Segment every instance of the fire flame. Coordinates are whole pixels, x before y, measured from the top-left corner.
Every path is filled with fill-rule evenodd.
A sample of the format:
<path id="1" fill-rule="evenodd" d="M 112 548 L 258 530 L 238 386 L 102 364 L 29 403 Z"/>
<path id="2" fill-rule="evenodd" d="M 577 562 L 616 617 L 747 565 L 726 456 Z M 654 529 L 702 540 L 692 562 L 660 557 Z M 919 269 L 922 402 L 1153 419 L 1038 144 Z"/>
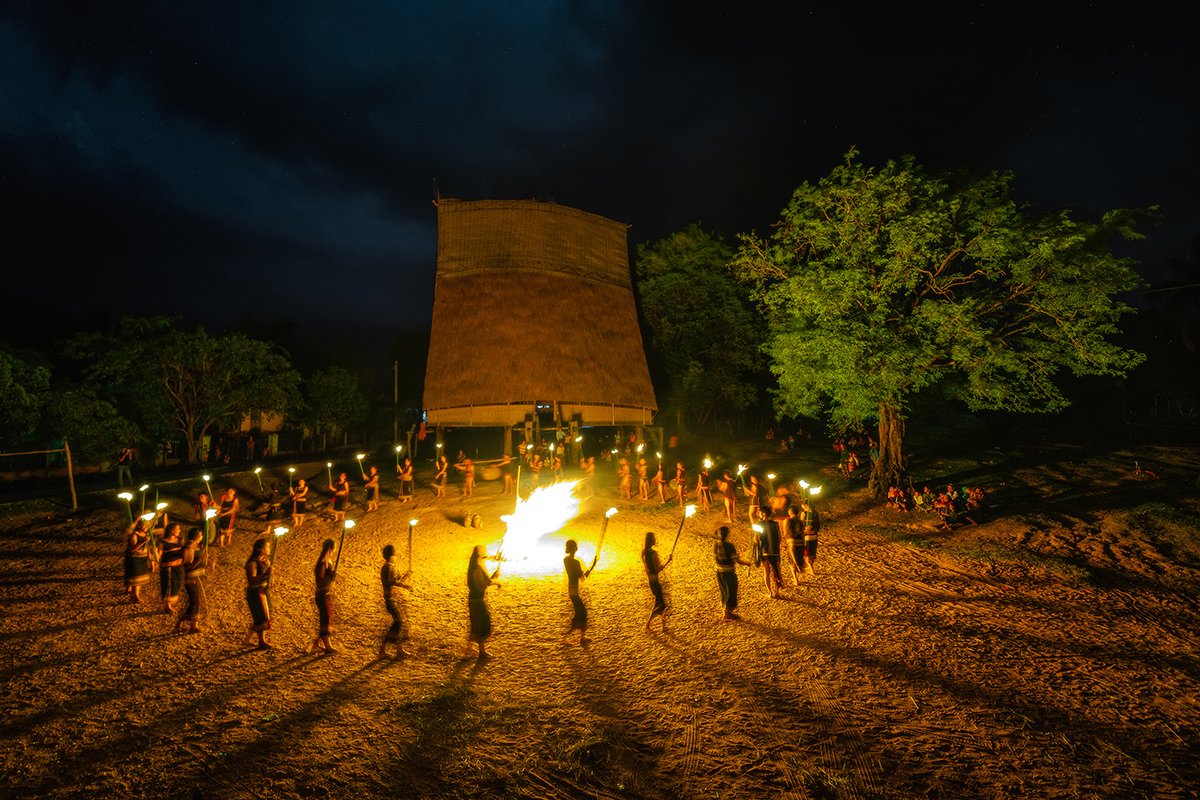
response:
<path id="1" fill-rule="evenodd" d="M 562 569 L 563 550 L 560 540 L 549 541 L 548 537 L 562 529 L 579 511 L 579 498 L 574 494 L 578 481 L 568 481 L 536 489 L 524 502 L 518 497 L 514 513 L 500 517 L 507 527 L 500 546 L 503 560 L 501 567 L 507 574 L 548 574 Z"/>

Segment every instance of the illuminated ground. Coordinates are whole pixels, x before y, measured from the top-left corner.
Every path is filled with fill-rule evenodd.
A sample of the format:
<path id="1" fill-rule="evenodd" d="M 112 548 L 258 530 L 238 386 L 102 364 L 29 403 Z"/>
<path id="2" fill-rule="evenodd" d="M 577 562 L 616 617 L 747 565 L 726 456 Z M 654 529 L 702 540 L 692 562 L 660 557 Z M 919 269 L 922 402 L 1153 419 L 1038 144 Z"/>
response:
<path id="1" fill-rule="evenodd" d="M 498 629 L 489 663 L 461 660 L 466 628 L 464 572 L 472 544 L 497 542 L 511 501 L 487 483 L 470 502 L 424 494 L 412 507 L 388 499 L 350 534 L 337 587 L 336 655 L 314 658 L 301 653 L 315 631 L 311 569 L 321 539 L 334 534 L 333 523 L 313 520 L 284 539 L 277 568 L 275 650 L 263 654 L 239 646 L 246 620 L 240 567 L 259 524 L 245 520 L 209 587 L 212 611 L 206 633 L 172 636 L 173 620 L 125 602 L 121 589 L 120 508 L 101 507 L 70 521 L 46 505 L 7 506 L 0 527 L 1 795 L 17 797 L 396 797 L 666 798 L 1189 797 L 1200 780 L 1192 750 L 1200 737 L 1198 629 L 1197 455 L 1183 448 L 1135 454 L 1165 472 L 1158 482 L 1134 477 L 1130 452 L 1100 456 L 1056 448 L 993 464 L 945 463 L 944 469 L 990 486 L 997 519 L 943 534 L 925 517 L 905 517 L 866 505 L 858 487 L 830 493 L 817 576 L 774 602 L 742 569 L 742 623 L 720 623 L 708 536 L 719 519 L 716 511 L 690 522 L 668 574 L 669 633 L 648 635 L 641 629 L 650 603 L 636 554 L 645 529 L 672 538 L 679 510 L 618 501 L 597 572 L 586 584 L 594 624 L 589 649 L 560 643 L 568 612 L 562 576 L 510 577 L 489 597 Z M 374 654 L 386 624 L 377 582 L 378 548 L 390 540 L 406 562 L 406 520 L 416 516 L 411 658 L 379 661 Z M 585 503 L 568 532 L 592 543 L 615 493 Z M 771 468 L 801 473 L 804 463 L 775 456 Z M 466 512 L 482 515 L 479 531 L 460 524 Z"/>

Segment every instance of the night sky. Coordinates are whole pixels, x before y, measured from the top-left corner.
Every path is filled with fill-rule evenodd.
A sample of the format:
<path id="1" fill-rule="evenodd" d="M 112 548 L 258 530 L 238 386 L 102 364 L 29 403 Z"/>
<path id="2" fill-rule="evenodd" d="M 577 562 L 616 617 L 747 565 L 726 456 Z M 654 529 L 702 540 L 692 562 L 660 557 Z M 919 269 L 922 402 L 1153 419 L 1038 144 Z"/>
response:
<path id="1" fill-rule="evenodd" d="M 771 225 L 797 185 L 826 175 L 852 144 L 875 165 L 910 152 L 925 166 L 1012 169 L 1020 199 L 1094 216 L 1112 207 L 1162 205 L 1163 221 L 1135 251 L 1151 281 L 1167 278 L 1171 263 L 1192 259 L 1191 240 L 1200 233 L 1200 78 L 1196 18 L 1086 5 L 1037 17 L 998 4 L 963 4 L 948 14 L 870 11 L 858 3 L 787 12 L 751 2 L 706 11 L 693 4 L 599 2 L 317 3 L 179 3 L 111 4 L 13 3 L 0 12 L 0 181 L 7 245 L 0 337 L 22 344 L 66 327 L 97 328 L 106 314 L 174 314 L 215 328 L 288 322 L 309 336 L 362 337 L 427 326 L 431 315 L 436 241 L 434 197 L 548 199 L 629 223 L 631 244 L 658 238 L 694 222 L 726 235 Z"/>

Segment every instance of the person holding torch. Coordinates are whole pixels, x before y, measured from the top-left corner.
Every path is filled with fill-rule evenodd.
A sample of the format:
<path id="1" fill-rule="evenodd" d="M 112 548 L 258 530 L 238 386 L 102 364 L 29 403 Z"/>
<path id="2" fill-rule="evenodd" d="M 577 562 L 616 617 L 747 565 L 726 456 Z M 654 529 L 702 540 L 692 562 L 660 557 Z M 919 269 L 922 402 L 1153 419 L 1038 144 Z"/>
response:
<path id="1" fill-rule="evenodd" d="M 271 629 L 270 608 L 268 594 L 271 569 L 271 562 L 267 552 L 267 538 L 259 537 L 253 544 L 251 553 L 245 564 L 246 584 L 245 596 L 252 620 L 246 639 L 246 645 L 252 644 L 257 635 L 257 649 L 264 650 L 271 648 L 265 637 L 265 632 Z"/>
<path id="2" fill-rule="evenodd" d="M 648 584 L 654 599 L 654 605 L 646 622 L 646 631 L 650 632 L 653 619 L 657 616 L 661 617 L 662 633 L 666 631 L 665 612 L 667 608 L 663 588 L 661 582 L 661 573 L 670 564 L 673 554 L 664 562 L 655 549 L 656 539 L 655 534 L 651 531 L 647 531 L 645 535 L 644 546 L 641 556 L 646 573 Z"/>

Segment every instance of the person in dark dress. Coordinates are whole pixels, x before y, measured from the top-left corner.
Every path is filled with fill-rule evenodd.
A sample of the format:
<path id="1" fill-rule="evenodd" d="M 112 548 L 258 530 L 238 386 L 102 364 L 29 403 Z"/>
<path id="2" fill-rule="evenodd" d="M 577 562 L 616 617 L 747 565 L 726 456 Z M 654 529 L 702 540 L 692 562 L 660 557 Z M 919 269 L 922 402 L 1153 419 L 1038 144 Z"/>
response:
<path id="1" fill-rule="evenodd" d="M 160 595 L 164 602 L 161 614 L 174 614 L 184 581 L 183 560 L 184 545 L 181 539 L 181 523 L 169 523 L 159 544 L 158 553 L 160 588 Z"/>
<path id="2" fill-rule="evenodd" d="M 245 564 L 246 584 L 245 596 L 252 621 L 247 635 L 246 644 L 252 644 L 256 635 L 258 649 L 265 650 L 270 648 L 265 636 L 266 631 L 271 630 L 270 605 L 268 594 L 271 569 L 271 563 L 266 551 L 267 539 L 260 537 L 253 544 L 251 553 Z"/>
<path id="3" fill-rule="evenodd" d="M 218 538 L 218 544 L 222 547 L 231 543 L 237 514 L 240 506 L 240 502 L 233 487 L 229 487 L 220 498 L 220 508 L 217 520 L 219 533 Z"/>
<path id="4" fill-rule="evenodd" d="M 206 572 L 205 555 L 203 551 L 204 533 L 200 528 L 193 528 L 188 532 L 187 541 L 184 547 L 182 559 L 183 565 L 184 589 L 187 599 L 187 605 L 176 624 L 175 632 L 198 633 L 205 614 L 206 600 L 204 581 Z"/>
<path id="5" fill-rule="evenodd" d="M 478 659 L 483 660 L 489 658 L 486 648 L 486 642 L 493 632 L 493 628 L 489 609 L 486 604 L 486 589 L 490 586 L 501 586 L 496 580 L 499 574 L 499 568 L 489 576 L 484 565 L 486 551 L 483 545 L 476 545 L 473 549 L 467 570 L 468 606 L 470 625 L 467 655 L 470 656 L 470 643 L 476 643 L 478 651 Z"/>
<path id="6" fill-rule="evenodd" d="M 330 640 L 333 611 L 333 599 L 331 593 L 331 587 L 336 576 L 333 560 L 333 552 L 336 545 L 333 539 L 326 539 L 322 544 L 322 548 L 314 567 L 315 589 L 314 599 L 318 614 L 318 632 L 307 652 L 313 654 L 319 647 L 324 655 L 335 652 L 331 645 Z"/>
<path id="7" fill-rule="evenodd" d="M 741 618 L 735 613 L 738 603 L 738 580 L 734 565 L 750 566 L 750 562 L 739 557 L 735 547 L 729 540 L 730 529 L 726 526 L 720 526 L 717 531 L 717 538 L 714 544 L 714 554 L 716 566 L 716 575 L 721 595 L 725 620 L 736 620 Z"/>
<path id="8" fill-rule="evenodd" d="M 126 530 L 124 561 L 124 573 L 126 592 L 134 603 L 141 603 L 140 589 L 150 583 L 151 562 L 153 554 L 150 543 L 149 523 L 140 517 Z"/>
<path id="9" fill-rule="evenodd" d="M 661 580 L 661 574 L 670 563 L 673 556 L 669 556 L 666 562 L 662 561 L 658 553 L 655 549 L 656 539 L 654 532 L 647 531 L 645 537 L 644 545 L 641 557 L 646 573 L 648 584 L 654 600 L 654 605 L 646 622 L 646 630 L 650 632 L 652 620 L 657 616 L 661 618 L 662 633 L 666 631 L 665 611 L 667 607 Z"/>
<path id="10" fill-rule="evenodd" d="M 764 572 L 765 583 L 771 598 L 779 598 L 782 581 L 780 567 L 781 537 L 778 523 L 760 510 L 755 527 L 757 538 L 759 559 Z"/>

